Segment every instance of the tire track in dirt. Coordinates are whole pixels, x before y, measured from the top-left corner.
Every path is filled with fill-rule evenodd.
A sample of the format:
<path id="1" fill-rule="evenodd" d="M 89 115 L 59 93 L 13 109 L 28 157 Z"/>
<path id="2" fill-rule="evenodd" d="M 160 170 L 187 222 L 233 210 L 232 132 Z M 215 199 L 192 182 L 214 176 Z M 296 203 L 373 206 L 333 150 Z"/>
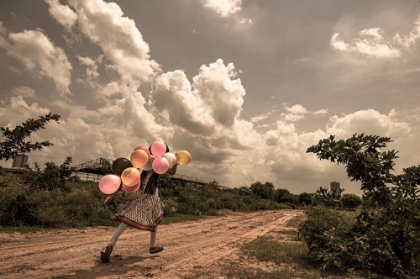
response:
<path id="1" fill-rule="evenodd" d="M 122 234 L 115 247 L 109 264 L 104 264 L 99 261 L 99 253 L 105 246 L 116 227 L 102 227 L 82 229 L 62 230 L 55 232 L 40 232 L 32 234 L 0 234 L 0 278 L 140 278 L 145 278 L 153 275 L 153 278 L 178 278 L 182 274 L 186 274 L 196 270 L 209 271 L 217 261 L 231 258 L 237 251 L 235 244 L 244 241 L 248 241 L 273 231 L 282 229 L 285 223 L 296 215 L 301 213 L 295 210 L 278 210 L 276 211 L 263 211 L 248 213 L 231 213 L 223 217 L 212 217 L 193 222 L 186 222 L 160 226 L 158 231 L 157 244 L 166 247 L 162 253 L 152 255 L 148 253 L 149 240 L 150 236 L 148 232 L 141 232 L 135 229 L 128 229 Z"/>

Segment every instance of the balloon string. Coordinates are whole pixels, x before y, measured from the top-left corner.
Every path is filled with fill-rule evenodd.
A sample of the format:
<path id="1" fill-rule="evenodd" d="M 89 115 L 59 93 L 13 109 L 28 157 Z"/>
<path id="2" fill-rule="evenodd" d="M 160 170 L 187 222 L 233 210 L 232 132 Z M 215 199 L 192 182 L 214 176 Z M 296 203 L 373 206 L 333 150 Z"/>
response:
<path id="1" fill-rule="evenodd" d="M 112 195 L 110 195 L 105 199 L 104 203 L 105 205 L 107 201 L 112 198 Z"/>

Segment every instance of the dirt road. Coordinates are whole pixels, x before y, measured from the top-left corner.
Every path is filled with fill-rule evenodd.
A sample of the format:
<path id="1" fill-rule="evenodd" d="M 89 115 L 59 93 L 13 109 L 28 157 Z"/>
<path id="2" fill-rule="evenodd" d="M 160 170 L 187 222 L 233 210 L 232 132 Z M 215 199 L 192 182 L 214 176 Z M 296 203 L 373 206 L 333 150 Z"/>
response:
<path id="1" fill-rule="evenodd" d="M 217 264 L 223 261 L 227 262 L 233 258 L 237 257 L 238 249 L 235 243 L 251 240 L 259 236 L 284 229 L 286 222 L 296 216 L 303 216 L 302 212 L 295 210 L 280 210 L 276 211 L 264 211 L 249 213 L 229 213 L 222 217 L 211 217 L 195 222 L 186 222 L 160 226 L 157 236 L 157 244 L 164 246 L 165 250 L 157 254 L 149 254 L 148 249 L 150 233 L 133 229 L 127 229 L 121 236 L 114 249 L 110 263 L 104 264 L 99 261 L 100 251 L 105 247 L 115 228 L 111 227 L 101 227 L 81 229 L 74 229 L 24 234 L 16 233 L 11 234 L 5 233 L 0 233 L 0 278 L 153 278 L 179 278 L 194 271 L 210 275 L 210 278 L 218 278 Z"/>

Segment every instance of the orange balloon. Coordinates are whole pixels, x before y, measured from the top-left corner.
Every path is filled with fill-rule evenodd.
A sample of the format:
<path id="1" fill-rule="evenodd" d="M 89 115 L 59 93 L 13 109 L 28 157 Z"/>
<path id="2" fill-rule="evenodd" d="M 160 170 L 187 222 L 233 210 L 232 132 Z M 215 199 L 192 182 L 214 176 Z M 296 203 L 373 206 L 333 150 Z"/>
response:
<path id="1" fill-rule="evenodd" d="M 121 179 L 124 184 L 129 187 L 132 186 L 134 186 L 140 182 L 140 173 L 138 169 L 134 167 L 129 167 L 124 170 L 121 175 Z"/>
<path id="2" fill-rule="evenodd" d="M 130 157 L 130 160 L 134 167 L 137 168 L 142 168 L 147 162 L 149 157 L 147 153 L 143 150 L 141 149 L 137 149 L 133 151 Z"/>
<path id="3" fill-rule="evenodd" d="M 192 157 L 190 153 L 188 151 L 184 150 L 179 150 L 175 155 L 176 159 L 176 163 L 179 165 L 186 165 L 191 162 Z"/>

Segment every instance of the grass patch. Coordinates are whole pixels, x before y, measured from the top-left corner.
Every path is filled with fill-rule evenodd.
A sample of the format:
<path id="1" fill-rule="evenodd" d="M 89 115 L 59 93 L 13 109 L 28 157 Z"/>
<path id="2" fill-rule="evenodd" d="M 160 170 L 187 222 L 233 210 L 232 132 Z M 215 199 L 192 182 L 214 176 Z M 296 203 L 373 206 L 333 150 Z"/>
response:
<path id="1" fill-rule="evenodd" d="M 201 219 L 207 218 L 207 216 L 201 215 L 191 215 L 177 214 L 174 216 L 167 217 L 165 216 L 160 224 L 166 225 L 164 224 L 169 224 L 181 222 L 190 221 L 197 221 Z"/>
<path id="2" fill-rule="evenodd" d="M 292 265 L 297 264 L 301 266 L 309 266 L 306 255 L 307 255 L 309 251 L 307 247 L 304 243 L 300 242 L 279 242 L 270 237 L 263 236 L 256 239 L 250 242 L 243 244 L 240 249 L 243 254 L 249 257 L 257 259 L 258 261 L 275 263 L 277 265 L 285 264 Z"/>
<path id="3" fill-rule="evenodd" d="M 292 228 L 296 228 L 297 229 L 301 222 L 303 222 L 305 218 L 304 218 L 301 216 L 294 216 L 293 218 L 288 221 L 287 221 L 285 225 L 288 227 Z"/>

